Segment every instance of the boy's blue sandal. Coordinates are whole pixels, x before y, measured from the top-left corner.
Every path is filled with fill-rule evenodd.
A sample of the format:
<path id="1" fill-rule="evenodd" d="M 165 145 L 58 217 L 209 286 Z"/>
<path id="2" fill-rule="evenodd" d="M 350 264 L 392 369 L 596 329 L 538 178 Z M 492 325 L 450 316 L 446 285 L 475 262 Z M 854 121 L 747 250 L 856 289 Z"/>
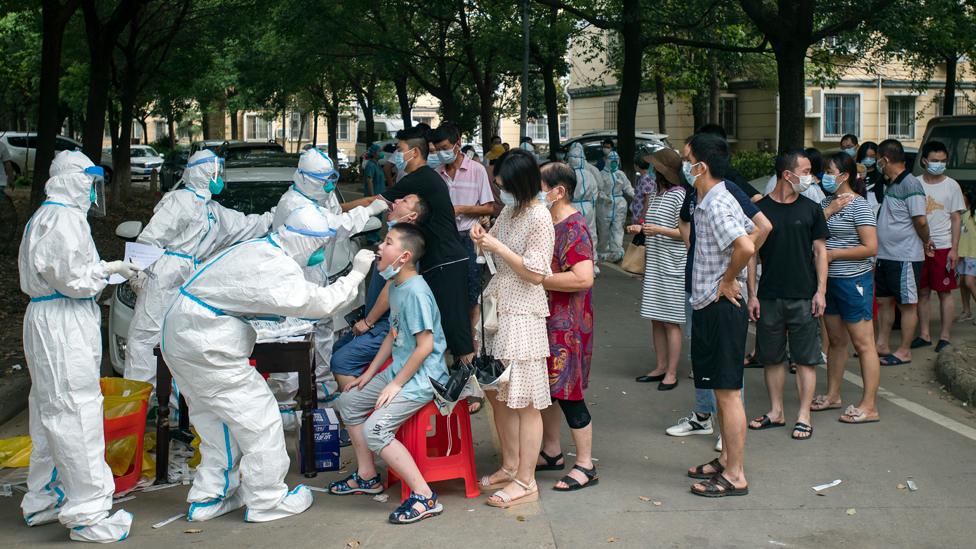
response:
<path id="1" fill-rule="evenodd" d="M 359 476 L 358 472 L 354 472 L 344 479 L 332 482 L 329 486 L 329 493 L 333 495 L 373 495 L 382 493 L 384 489 L 379 473 L 372 479 L 364 479 Z M 351 487 L 348 482 L 351 480 L 355 481 L 357 487 Z"/>
<path id="2" fill-rule="evenodd" d="M 389 516 L 389 521 L 394 524 L 408 524 L 420 521 L 441 514 L 443 510 L 443 506 L 437 502 L 437 495 L 434 491 L 429 499 L 414 492 L 411 492 L 410 496 Z M 423 510 L 418 510 L 413 506 L 418 502 L 423 508 Z"/>

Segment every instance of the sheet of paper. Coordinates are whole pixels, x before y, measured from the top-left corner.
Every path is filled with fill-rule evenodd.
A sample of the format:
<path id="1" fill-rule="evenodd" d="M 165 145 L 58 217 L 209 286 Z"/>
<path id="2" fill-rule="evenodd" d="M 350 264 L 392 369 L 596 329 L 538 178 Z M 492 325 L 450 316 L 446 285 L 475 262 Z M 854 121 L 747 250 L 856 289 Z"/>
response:
<path id="1" fill-rule="evenodd" d="M 165 250 L 154 246 L 131 242 L 127 242 L 125 246 L 124 260 L 135 264 L 144 269 L 149 267 L 163 255 Z M 121 276 L 116 274 L 111 276 L 109 280 L 109 284 L 120 284 L 126 280 Z"/>

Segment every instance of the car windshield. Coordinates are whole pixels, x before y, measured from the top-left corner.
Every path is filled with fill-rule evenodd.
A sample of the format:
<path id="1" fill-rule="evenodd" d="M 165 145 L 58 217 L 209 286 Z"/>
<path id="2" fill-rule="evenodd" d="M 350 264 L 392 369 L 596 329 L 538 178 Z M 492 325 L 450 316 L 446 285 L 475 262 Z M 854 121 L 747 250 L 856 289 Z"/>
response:
<path id="1" fill-rule="evenodd" d="M 237 182 L 228 183 L 222 193 L 213 197 L 222 206 L 247 214 L 261 214 L 276 206 L 283 193 L 288 189 L 293 181 L 259 181 Z"/>
<path id="2" fill-rule="evenodd" d="M 233 147 L 225 149 L 223 156 L 227 160 L 255 159 L 266 158 L 270 156 L 276 156 L 281 155 L 284 151 L 281 146 L 276 146 L 260 145 L 262 146 L 244 147 Z"/>
<path id="3" fill-rule="evenodd" d="M 148 148 L 132 148 L 130 155 L 133 158 L 155 158 L 160 156 L 154 149 Z"/>
<path id="4" fill-rule="evenodd" d="M 927 140 L 943 142 L 949 151 L 947 169 L 976 170 L 976 133 L 972 126 L 960 125 L 948 125 L 933 128 Z"/>

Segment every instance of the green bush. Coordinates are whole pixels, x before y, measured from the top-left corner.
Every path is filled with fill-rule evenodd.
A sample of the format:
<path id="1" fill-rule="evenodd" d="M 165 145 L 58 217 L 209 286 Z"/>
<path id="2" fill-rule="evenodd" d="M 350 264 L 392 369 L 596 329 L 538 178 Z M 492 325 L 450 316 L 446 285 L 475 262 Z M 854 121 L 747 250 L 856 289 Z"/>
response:
<path id="1" fill-rule="evenodd" d="M 770 152 L 754 151 L 745 151 L 733 154 L 731 160 L 732 166 L 747 180 L 752 180 L 761 177 L 767 177 L 774 172 L 775 154 Z"/>

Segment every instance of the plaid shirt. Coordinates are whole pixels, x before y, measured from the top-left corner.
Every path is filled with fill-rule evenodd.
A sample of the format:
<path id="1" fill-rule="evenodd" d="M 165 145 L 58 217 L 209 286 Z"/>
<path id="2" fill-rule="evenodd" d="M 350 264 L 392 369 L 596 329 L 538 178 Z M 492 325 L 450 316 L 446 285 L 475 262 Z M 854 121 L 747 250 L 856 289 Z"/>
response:
<path id="1" fill-rule="evenodd" d="M 694 310 L 699 310 L 704 308 L 715 300 L 719 283 L 729 265 L 733 252 L 732 242 L 738 238 L 746 235 L 753 230 L 754 224 L 743 212 L 736 200 L 727 190 L 723 181 L 712 188 L 696 207 L 694 216 L 695 222 L 696 247 L 692 271 L 691 303 Z M 746 280 L 746 268 L 736 276 L 744 287 Z"/>

